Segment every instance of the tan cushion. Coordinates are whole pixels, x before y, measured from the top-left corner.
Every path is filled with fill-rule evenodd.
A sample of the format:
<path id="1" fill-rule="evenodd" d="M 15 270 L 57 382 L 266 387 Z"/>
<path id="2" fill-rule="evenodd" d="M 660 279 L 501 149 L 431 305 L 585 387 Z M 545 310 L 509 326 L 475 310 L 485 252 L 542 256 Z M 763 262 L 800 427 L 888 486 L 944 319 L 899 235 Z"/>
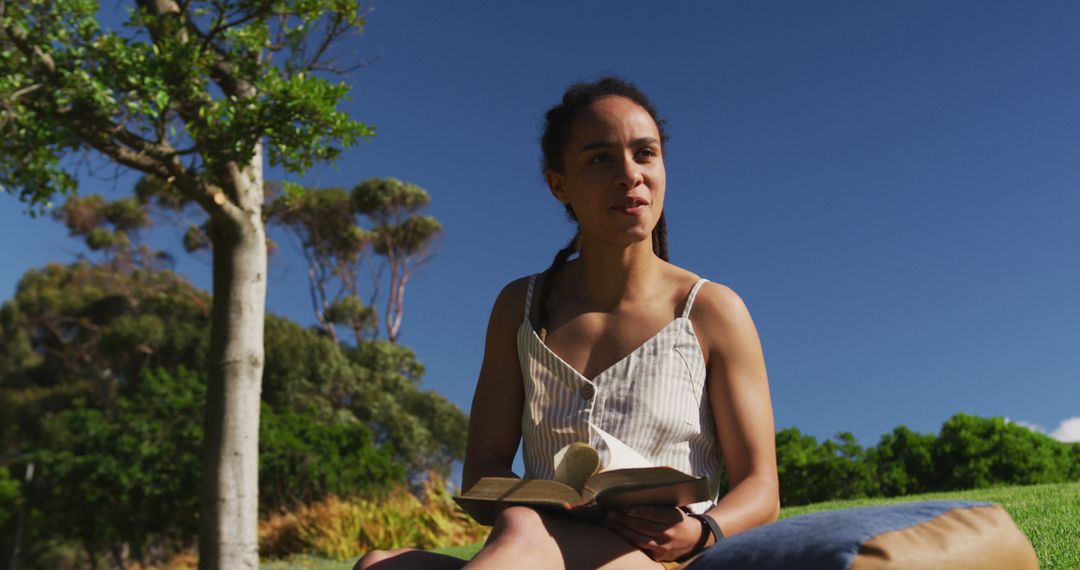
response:
<path id="1" fill-rule="evenodd" d="M 907 528 L 881 534 L 862 544 L 851 565 L 851 570 L 945 569 L 956 570 L 1038 570 L 1039 564 L 1031 544 L 1005 511 L 998 504 L 966 509 L 955 509 L 923 523 Z"/>

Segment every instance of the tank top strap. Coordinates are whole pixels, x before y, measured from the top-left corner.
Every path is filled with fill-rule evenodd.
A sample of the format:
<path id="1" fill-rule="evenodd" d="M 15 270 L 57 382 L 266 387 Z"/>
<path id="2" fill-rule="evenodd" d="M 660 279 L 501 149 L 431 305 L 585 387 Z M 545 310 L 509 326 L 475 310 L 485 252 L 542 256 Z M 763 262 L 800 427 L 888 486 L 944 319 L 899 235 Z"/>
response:
<path id="1" fill-rule="evenodd" d="M 529 280 L 524 308 L 524 319 L 526 322 L 529 321 L 531 305 L 531 299 L 533 291 L 535 281 L 536 281 L 537 274 L 533 274 Z"/>
<path id="2" fill-rule="evenodd" d="M 695 283 L 688 296 L 682 316 L 682 318 L 688 318 L 690 314 L 694 301 L 698 292 L 703 284 L 709 280 L 702 278 Z"/>

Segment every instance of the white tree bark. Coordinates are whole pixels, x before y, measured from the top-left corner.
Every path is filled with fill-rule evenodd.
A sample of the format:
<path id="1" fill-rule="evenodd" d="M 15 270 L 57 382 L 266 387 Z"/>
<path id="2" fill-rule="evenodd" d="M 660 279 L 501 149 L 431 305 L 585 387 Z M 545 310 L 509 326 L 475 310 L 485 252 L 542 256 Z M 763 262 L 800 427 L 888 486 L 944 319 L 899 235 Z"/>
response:
<path id="1" fill-rule="evenodd" d="M 265 229 L 262 218 L 263 190 L 262 155 L 260 144 L 249 167 L 232 169 L 229 178 L 231 187 L 214 201 L 223 207 L 211 213 L 211 239 L 213 247 L 213 298 L 203 458 L 203 478 L 200 517 L 199 568 L 207 570 L 258 568 L 258 440 L 261 384 L 264 356 L 263 339 L 266 289 L 267 252 Z"/>

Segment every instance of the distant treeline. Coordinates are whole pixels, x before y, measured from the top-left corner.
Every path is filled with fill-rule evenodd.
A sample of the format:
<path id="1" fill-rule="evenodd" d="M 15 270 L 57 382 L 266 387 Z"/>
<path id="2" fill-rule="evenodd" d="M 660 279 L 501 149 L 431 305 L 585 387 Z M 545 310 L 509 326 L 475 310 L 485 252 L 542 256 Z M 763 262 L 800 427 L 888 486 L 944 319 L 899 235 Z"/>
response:
<path id="1" fill-rule="evenodd" d="M 966 414 L 956 414 L 945 422 L 937 435 L 916 433 L 903 425 L 884 435 L 875 447 L 862 448 L 851 433 L 840 433 L 835 438 L 821 442 L 793 427 L 779 431 L 776 439 L 782 505 L 791 506 L 830 500 L 869 497 L 889 497 L 920 493 L 1001 486 L 1080 481 L 1080 444 L 1066 444 L 1001 418 L 983 418 Z"/>

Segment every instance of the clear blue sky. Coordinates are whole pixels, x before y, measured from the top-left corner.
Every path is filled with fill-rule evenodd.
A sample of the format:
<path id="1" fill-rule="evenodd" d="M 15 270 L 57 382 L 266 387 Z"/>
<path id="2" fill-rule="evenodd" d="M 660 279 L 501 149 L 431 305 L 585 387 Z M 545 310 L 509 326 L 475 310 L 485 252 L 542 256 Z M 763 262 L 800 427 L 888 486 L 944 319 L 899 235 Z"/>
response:
<path id="1" fill-rule="evenodd" d="M 669 122 L 667 203 L 672 261 L 740 292 L 754 316 L 764 345 L 778 428 L 795 426 L 820 438 L 847 429 L 868 445 L 899 424 L 932 433 L 954 412 L 1007 417 L 1053 430 L 1080 410 L 1080 2 L 967 2 L 422 2 L 385 0 L 376 4 L 366 32 L 348 45 L 350 53 L 378 61 L 353 74 L 352 115 L 377 125 L 378 137 L 351 150 L 335 167 L 318 168 L 303 183 L 348 186 L 372 176 L 394 176 L 423 186 L 432 194 L 432 211 L 447 227 L 437 255 L 409 287 L 402 342 L 416 350 L 428 369 L 425 384 L 467 409 L 480 363 L 487 316 L 497 291 L 509 280 L 543 269 L 572 231 L 538 173 L 539 118 L 570 82 L 610 72 L 632 79 L 651 95 Z M 0 256 L 0 294 L 7 299 L 23 271 L 51 260 L 71 260 L 81 249 L 55 221 L 28 219 L 13 197 L 3 196 L 0 218 L 7 244 Z M 302 262 L 286 242 L 272 261 L 269 311 L 312 323 Z M 163 226 L 155 237 L 180 257 L 178 268 L 200 286 L 209 287 L 208 261 L 184 257 L 176 230 Z M 82 192 L 128 191 L 132 178 L 108 182 L 84 178 Z"/>

